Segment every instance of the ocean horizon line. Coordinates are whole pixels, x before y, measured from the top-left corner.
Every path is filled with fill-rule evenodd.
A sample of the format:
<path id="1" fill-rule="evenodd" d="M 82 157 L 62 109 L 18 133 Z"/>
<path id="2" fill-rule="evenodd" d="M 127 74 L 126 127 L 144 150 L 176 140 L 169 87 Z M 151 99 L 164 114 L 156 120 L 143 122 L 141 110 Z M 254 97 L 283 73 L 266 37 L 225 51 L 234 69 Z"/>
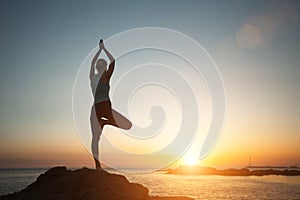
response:
<path id="1" fill-rule="evenodd" d="M 155 169 L 147 167 L 141 168 L 140 166 L 139 168 L 133 167 L 118 167 L 118 169 L 117 169 L 110 167 L 103 167 L 103 169 L 117 171 L 136 170 L 153 170 L 153 172 L 158 171 L 162 171 L 172 169 L 176 169 L 176 168 L 184 166 L 192 168 L 195 167 L 207 168 L 224 169 L 242 169 L 246 168 L 255 169 L 299 169 L 300 171 L 300 166 L 294 165 L 287 166 L 277 165 L 256 165 L 240 167 L 235 166 L 229 167 L 231 166 L 225 167 L 206 166 L 198 165 L 180 165 L 180 166 L 165 168 L 159 169 Z M 20 170 L 24 169 L 29 170 L 34 170 L 38 169 L 41 170 L 45 169 L 46 170 L 51 168 L 60 166 L 64 166 L 68 169 L 73 170 L 85 168 L 92 169 L 95 167 L 91 166 L 77 166 L 57 165 L 51 165 L 53 166 L 37 167 L 33 167 L 35 166 L 29 167 L 28 166 L 22 167 L 0 167 L 0 170 Z"/>

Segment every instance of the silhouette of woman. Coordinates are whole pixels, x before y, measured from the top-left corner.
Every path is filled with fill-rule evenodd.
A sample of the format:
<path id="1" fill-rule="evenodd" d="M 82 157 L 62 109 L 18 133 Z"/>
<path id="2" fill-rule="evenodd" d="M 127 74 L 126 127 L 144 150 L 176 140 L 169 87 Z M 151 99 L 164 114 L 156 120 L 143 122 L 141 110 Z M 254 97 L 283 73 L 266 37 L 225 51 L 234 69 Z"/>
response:
<path id="1" fill-rule="evenodd" d="M 97 170 L 102 170 L 99 160 L 99 150 L 98 145 L 102 131 L 105 125 L 110 125 L 121 128 L 126 130 L 130 129 L 132 125 L 131 122 L 122 115 L 116 111 L 112 109 L 109 94 L 110 87 L 109 83 L 115 66 L 115 61 L 113 57 L 108 50 L 104 46 L 103 40 L 100 40 L 99 45 L 99 49 L 95 55 L 91 63 L 90 75 L 90 79 L 91 87 L 94 98 L 94 102 L 91 111 L 90 119 L 92 135 L 92 140 L 91 144 L 93 156 L 95 161 L 95 165 Z M 109 59 L 110 63 L 107 70 L 107 62 L 103 59 L 98 59 L 99 56 L 102 50 L 103 50 Z M 96 67 L 97 73 L 94 72 Z"/>

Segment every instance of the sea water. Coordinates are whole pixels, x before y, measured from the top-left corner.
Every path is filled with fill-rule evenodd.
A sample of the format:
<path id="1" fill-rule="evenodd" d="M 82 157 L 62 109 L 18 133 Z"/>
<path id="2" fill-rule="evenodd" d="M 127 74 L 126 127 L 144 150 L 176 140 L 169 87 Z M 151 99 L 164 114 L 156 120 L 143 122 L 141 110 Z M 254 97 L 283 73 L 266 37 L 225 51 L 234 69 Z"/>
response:
<path id="1" fill-rule="evenodd" d="M 132 174 L 128 174 L 127 177 L 130 181 L 140 183 L 149 188 L 150 194 L 163 196 L 172 195 L 188 196 L 198 200 L 202 199 L 213 200 L 221 199 L 224 200 L 230 199 L 243 200 L 241 199 L 249 200 L 272 199 L 277 200 L 296 199 L 300 200 L 300 176 L 295 177 L 287 176 L 264 176 L 260 177 L 252 176 L 222 176 L 208 175 L 204 176 L 194 175 L 176 175 L 155 173 L 153 174 L 142 174 L 138 175 Z"/>
<path id="2" fill-rule="evenodd" d="M 198 200 L 208 199 L 206 200 L 233 199 L 257 200 L 264 199 L 272 199 L 276 200 L 283 199 L 289 199 L 300 200 L 300 176 L 260 176 L 262 177 L 250 176 L 243 177 L 235 176 L 219 176 L 209 175 L 205 176 L 189 175 L 177 175 L 165 174 L 160 172 L 150 173 L 121 173 L 121 174 L 125 175 L 130 182 L 140 183 L 149 189 L 150 195 L 169 196 L 187 196 Z M 45 172 L 48 169 L 0 169 L 0 195 L 2 195 L 19 191 L 23 189 L 36 180 L 36 179 L 40 174 Z"/>
<path id="3" fill-rule="evenodd" d="M 29 184 L 34 182 L 39 175 L 47 171 L 47 169 L 38 169 L 32 168 L 34 169 L 0 169 L 0 195 L 2 195 L 10 193 L 17 192 L 23 189 L 29 185 Z"/>

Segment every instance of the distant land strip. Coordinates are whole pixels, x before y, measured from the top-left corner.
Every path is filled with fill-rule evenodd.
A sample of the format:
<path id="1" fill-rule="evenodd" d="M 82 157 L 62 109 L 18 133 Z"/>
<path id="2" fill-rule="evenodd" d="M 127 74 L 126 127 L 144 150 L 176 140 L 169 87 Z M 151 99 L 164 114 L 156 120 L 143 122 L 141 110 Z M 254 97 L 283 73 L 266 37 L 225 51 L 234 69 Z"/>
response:
<path id="1" fill-rule="evenodd" d="M 300 174 L 300 170 L 299 168 L 291 169 L 279 170 L 271 169 L 271 167 L 267 167 L 267 168 L 268 169 L 249 170 L 248 168 L 236 169 L 226 169 L 220 170 L 210 167 L 190 166 L 180 166 L 179 168 L 166 170 L 166 173 L 169 174 L 190 175 L 211 175 L 232 176 L 258 176 L 273 175 L 294 176 L 299 176 Z M 257 167 L 252 166 L 251 168 L 266 168 L 266 167 Z"/>

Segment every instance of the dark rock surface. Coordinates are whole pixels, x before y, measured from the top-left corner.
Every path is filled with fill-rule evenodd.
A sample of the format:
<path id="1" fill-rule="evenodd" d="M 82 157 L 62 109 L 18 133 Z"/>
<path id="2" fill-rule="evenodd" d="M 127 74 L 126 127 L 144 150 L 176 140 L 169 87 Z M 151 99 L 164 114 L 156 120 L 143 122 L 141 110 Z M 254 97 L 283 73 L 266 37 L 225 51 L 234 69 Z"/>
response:
<path id="1" fill-rule="evenodd" d="M 0 197 L 0 200 L 55 200 L 53 199 L 62 200 L 191 200 L 191 198 L 183 197 L 150 197 L 148 194 L 148 188 L 136 183 L 131 183 L 122 175 L 111 174 L 104 171 L 100 172 L 95 170 L 85 168 L 73 171 L 65 169 L 67 167 L 55 167 L 40 175 L 37 180 L 22 191 Z"/>

